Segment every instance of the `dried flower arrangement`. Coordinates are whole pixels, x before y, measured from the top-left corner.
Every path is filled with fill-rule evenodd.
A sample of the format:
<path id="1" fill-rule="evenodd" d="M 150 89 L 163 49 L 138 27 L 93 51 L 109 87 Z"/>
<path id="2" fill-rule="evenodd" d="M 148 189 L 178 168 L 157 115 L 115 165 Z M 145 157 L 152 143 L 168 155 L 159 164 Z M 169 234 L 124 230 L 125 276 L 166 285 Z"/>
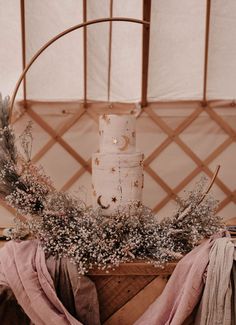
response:
<path id="1" fill-rule="evenodd" d="M 58 257 L 65 257 L 78 265 L 78 273 L 83 274 L 95 266 L 105 269 L 117 266 L 122 262 L 127 262 L 136 259 L 141 259 L 149 263 L 160 266 L 169 261 L 179 258 L 184 254 L 188 252 L 203 238 L 211 235 L 224 228 L 221 218 L 215 215 L 217 201 L 208 194 L 203 195 L 205 185 L 205 181 L 199 182 L 191 193 L 185 199 L 178 202 L 178 208 L 173 218 L 167 218 L 160 222 L 150 209 L 137 202 L 131 202 L 128 206 L 118 209 L 115 214 L 109 217 L 104 217 L 101 210 L 94 210 L 83 202 L 69 194 L 57 191 L 48 177 L 44 174 L 43 170 L 33 165 L 30 160 L 32 145 L 31 123 L 27 127 L 19 139 L 25 156 L 20 156 L 16 148 L 14 131 L 9 124 L 8 109 L 8 98 L 0 99 L 0 197 L 6 201 L 16 212 L 27 217 L 27 221 L 23 222 L 16 219 L 16 230 L 12 232 L 12 237 L 16 238 L 27 230 L 40 240 L 45 253 Z"/>

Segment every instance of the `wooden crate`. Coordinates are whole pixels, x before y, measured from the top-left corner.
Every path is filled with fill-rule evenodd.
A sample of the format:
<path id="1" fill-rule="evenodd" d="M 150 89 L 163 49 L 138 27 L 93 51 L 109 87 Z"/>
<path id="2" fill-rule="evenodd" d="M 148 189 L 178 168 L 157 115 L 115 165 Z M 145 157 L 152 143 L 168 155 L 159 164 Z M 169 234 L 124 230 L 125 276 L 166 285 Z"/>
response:
<path id="1" fill-rule="evenodd" d="M 136 262 L 134 263 L 130 263 L 122 264 L 114 270 L 111 270 L 108 274 L 106 271 L 96 270 L 91 271 L 89 275 L 96 285 L 100 306 L 100 312 L 102 324 L 107 325 L 131 325 L 139 318 L 151 303 L 160 295 L 176 265 L 176 263 L 169 263 L 163 268 L 157 268 L 149 264 Z"/>

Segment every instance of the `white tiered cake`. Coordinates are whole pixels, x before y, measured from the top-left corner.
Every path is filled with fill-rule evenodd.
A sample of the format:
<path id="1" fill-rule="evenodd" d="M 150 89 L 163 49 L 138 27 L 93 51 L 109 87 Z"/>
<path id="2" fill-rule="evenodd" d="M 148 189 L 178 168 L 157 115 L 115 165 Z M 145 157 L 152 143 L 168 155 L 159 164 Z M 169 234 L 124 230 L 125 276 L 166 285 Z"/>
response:
<path id="1" fill-rule="evenodd" d="M 141 201 L 142 197 L 143 179 L 143 162 L 144 156 L 141 152 L 136 152 L 136 133 L 135 128 L 136 118 L 132 115 L 105 115 L 105 114 L 99 117 L 99 137 L 100 153 L 93 154 L 92 161 L 92 186 L 93 208 L 102 207 L 105 216 L 111 214 L 120 206 L 123 206 L 132 201 Z"/>

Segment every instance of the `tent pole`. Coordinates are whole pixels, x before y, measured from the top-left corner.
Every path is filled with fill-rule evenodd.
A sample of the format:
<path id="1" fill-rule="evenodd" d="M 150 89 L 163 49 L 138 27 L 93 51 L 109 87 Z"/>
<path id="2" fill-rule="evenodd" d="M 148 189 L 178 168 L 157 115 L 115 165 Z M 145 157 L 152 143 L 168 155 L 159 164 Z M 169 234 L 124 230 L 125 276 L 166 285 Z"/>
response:
<path id="1" fill-rule="evenodd" d="M 142 70 L 141 101 L 141 106 L 143 107 L 147 106 L 147 98 L 148 80 L 148 76 L 149 56 L 149 52 L 150 32 L 150 25 L 147 25 L 143 25 L 142 44 Z M 144 21 L 148 21 L 149 23 L 150 24 L 151 12 L 151 0 L 143 0 L 143 19 Z"/>
<path id="2" fill-rule="evenodd" d="M 203 93 L 203 100 L 202 105 L 203 107 L 207 106 L 207 79 L 208 65 L 208 61 L 209 43 L 210 23 L 210 18 L 211 4 L 211 0 L 206 0 L 206 23 L 205 28 L 206 26 L 205 35 L 205 45 L 204 64 L 204 74 Z"/>

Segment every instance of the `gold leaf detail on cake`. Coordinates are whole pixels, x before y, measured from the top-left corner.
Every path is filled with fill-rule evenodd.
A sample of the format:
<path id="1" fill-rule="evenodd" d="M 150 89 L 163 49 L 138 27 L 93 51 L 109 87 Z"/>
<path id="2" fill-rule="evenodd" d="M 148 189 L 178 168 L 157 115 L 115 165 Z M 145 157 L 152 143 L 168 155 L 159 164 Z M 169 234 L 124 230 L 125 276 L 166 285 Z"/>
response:
<path id="1" fill-rule="evenodd" d="M 102 118 L 107 124 L 110 124 L 110 118 L 105 114 L 104 115 L 103 113 Z"/>
<path id="2" fill-rule="evenodd" d="M 143 166 L 144 161 L 142 159 L 139 163 L 139 164 L 142 168 Z"/>
<path id="3" fill-rule="evenodd" d="M 106 206 L 101 203 L 101 201 L 102 195 L 99 195 L 98 199 L 97 197 L 97 202 L 99 206 L 103 209 L 108 209 L 110 206 L 110 204 L 109 204 Z"/>
<path id="4" fill-rule="evenodd" d="M 130 141 L 129 137 L 124 135 L 122 135 L 123 140 L 124 138 L 124 142 L 123 146 L 119 147 L 118 149 L 121 151 L 125 151 L 129 145 Z"/>
<path id="5" fill-rule="evenodd" d="M 95 160 L 95 164 L 98 165 L 100 164 L 100 161 L 97 157 Z"/>
<path id="6" fill-rule="evenodd" d="M 117 138 L 113 138 L 112 140 L 113 144 L 117 144 L 118 143 L 118 139 Z"/>

